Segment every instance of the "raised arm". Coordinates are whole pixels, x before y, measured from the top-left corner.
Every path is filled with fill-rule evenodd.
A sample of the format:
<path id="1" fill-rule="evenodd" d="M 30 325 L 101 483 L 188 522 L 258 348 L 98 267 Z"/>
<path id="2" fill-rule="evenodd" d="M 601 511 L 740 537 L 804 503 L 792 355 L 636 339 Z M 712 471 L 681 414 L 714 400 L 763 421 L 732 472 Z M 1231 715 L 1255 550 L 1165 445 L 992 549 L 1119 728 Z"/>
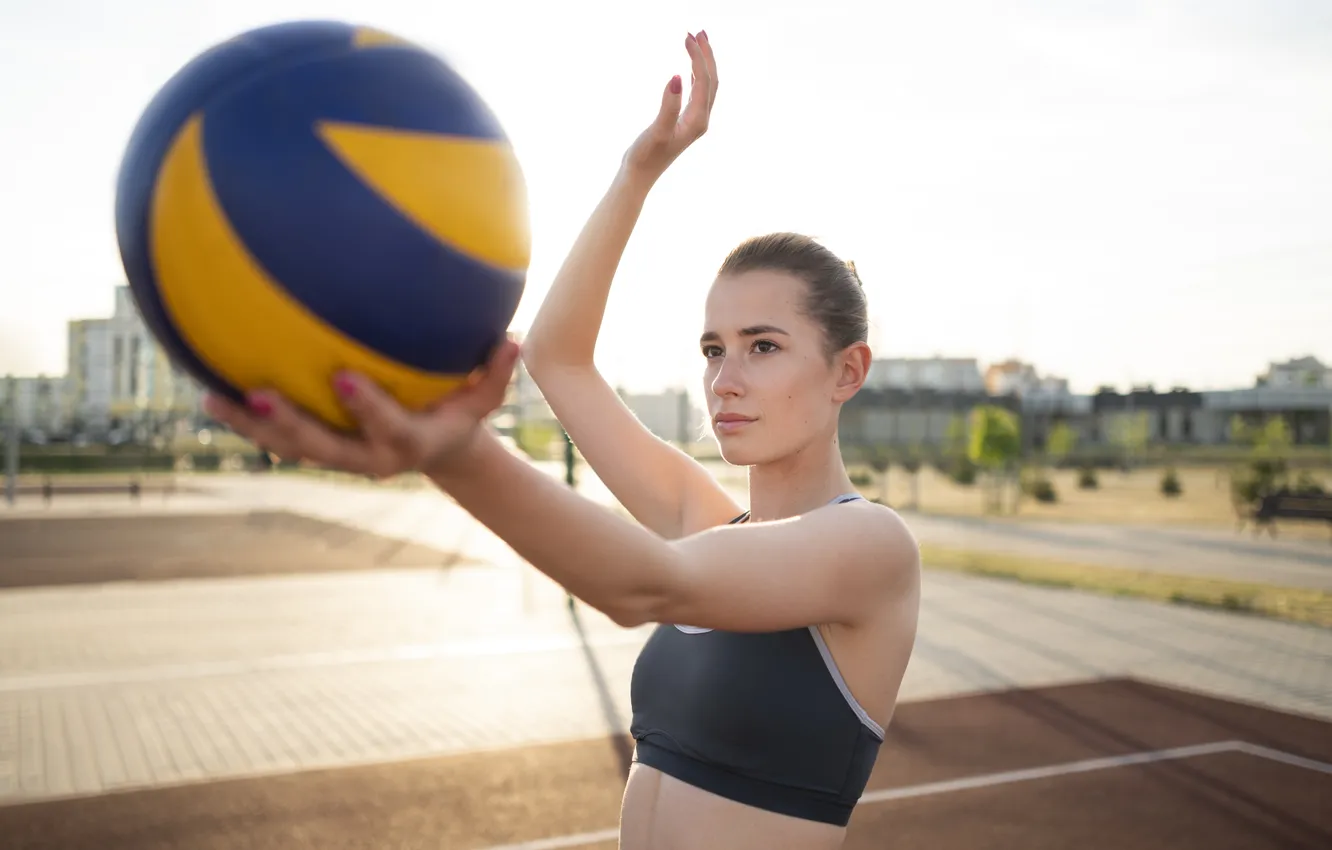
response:
<path id="1" fill-rule="evenodd" d="M 596 369 L 593 357 L 612 281 L 652 185 L 686 147 L 705 133 L 716 86 L 715 62 L 705 34 L 685 39 L 695 75 L 688 105 L 681 112 L 682 84 L 677 76 L 666 85 L 658 117 L 630 148 L 613 183 L 585 225 L 556 276 L 523 345 L 524 364 L 557 417 L 602 481 L 639 523 L 671 539 L 728 521 L 740 511 L 736 503 L 698 462 L 656 436 L 640 423 Z"/>

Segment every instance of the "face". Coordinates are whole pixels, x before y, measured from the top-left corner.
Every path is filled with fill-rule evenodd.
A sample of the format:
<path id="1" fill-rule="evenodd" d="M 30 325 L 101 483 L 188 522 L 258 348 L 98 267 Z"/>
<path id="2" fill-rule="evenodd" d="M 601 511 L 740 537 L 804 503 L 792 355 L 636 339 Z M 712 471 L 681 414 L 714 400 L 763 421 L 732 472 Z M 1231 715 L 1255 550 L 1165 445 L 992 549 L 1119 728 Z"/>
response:
<path id="1" fill-rule="evenodd" d="M 760 270 L 718 277 L 710 291 L 705 308 L 705 330 L 699 342 L 706 361 L 704 387 L 712 426 L 724 458 L 734 465 L 748 466 L 778 461 L 817 444 L 826 444 L 835 437 L 839 407 L 859 389 L 869 365 L 869 349 L 861 342 L 829 359 L 823 329 L 802 311 L 808 287 L 802 280 L 783 271 Z"/>

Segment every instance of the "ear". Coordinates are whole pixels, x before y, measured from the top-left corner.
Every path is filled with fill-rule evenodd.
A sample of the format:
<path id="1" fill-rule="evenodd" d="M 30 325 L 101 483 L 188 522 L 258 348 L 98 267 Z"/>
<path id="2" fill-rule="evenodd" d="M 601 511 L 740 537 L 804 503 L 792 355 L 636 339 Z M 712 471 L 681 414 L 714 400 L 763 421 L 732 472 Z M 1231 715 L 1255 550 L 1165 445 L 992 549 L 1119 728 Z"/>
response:
<path id="1" fill-rule="evenodd" d="M 872 361 L 872 351 L 866 342 L 857 342 L 839 352 L 835 362 L 836 381 L 834 385 L 834 401 L 844 403 L 853 397 L 860 389 L 867 378 Z"/>

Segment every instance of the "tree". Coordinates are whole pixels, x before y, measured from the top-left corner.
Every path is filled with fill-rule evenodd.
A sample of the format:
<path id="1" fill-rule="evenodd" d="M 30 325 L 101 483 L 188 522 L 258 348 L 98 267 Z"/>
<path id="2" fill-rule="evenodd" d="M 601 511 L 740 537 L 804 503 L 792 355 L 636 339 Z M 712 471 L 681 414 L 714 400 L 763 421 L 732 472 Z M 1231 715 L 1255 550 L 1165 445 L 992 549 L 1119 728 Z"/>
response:
<path id="1" fill-rule="evenodd" d="M 971 461 L 987 472 L 990 483 L 986 497 L 986 511 L 991 512 L 1002 512 L 1004 483 L 1021 453 L 1020 425 L 1016 416 L 1006 409 L 993 405 L 983 405 L 974 408 L 971 415 L 970 442 L 968 454 Z"/>
<path id="2" fill-rule="evenodd" d="M 971 485 L 975 479 L 975 466 L 968 456 L 969 446 L 968 419 L 960 414 L 954 414 L 949 421 L 939 461 L 939 467 L 954 483 L 966 486 Z"/>
<path id="3" fill-rule="evenodd" d="M 879 502 L 884 505 L 889 505 L 889 470 L 891 466 L 892 458 L 891 450 L 885 445 L 878 442 L 864 448 L 864 460 L 879 477 L 880 483 L 880 497 Z"/>
<path id="4" fill-rule="evenodd" d="M 1293 441 L 1291 431 L 1284 417 L 1276 415 L 1269 418 L 1260 426 L 1252 426 L 1232 421 L 1231 432 L 1233 440 L 1249 446 L 1249 455 L 1244 472 L 1234 475 L 1231 481 L 1232 499 L 1239 504 L 1252 503 L 1288 483 L 1289 455 Z"/>
<path id="5" fill-rule="evenodd" d="M 902 452 L 899 458 L 899 462 L 909 477 L 911 484 L 911 497 L 910 510 L 919 510 L 919 472 L 923 464 L 923 453 L 919 446 L 913 445 Z"/>
<path id="6" fill-rule="evenodd" d="M 1126 473 L 1131 466 L 1133 458 L 1137 456 L 1147 444 L 1150 427 L 1149 415 L 1144 411 L 1126 413 L 1112 419 L 1110 436 L 1113 443 L 1123 450 L 1123 467 Z"/>
<path id="7" fill-rule="evenodd" d="M 1076 445 L 1077 435 L 1073 428 L 1069 426 L 1066 422 L 1060 421 L 1052 429 L 1046 441 L 1045 451 L 1048 458 L 1057 465 L 1071 454 Z"/>

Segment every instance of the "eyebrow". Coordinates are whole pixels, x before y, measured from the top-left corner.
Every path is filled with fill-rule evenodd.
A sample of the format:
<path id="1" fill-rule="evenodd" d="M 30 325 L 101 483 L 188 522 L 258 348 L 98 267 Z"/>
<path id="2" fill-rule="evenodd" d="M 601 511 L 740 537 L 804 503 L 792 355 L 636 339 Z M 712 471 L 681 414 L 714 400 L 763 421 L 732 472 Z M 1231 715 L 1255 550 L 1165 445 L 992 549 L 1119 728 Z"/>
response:
<path id="1" fill-rule="evenodd" d="M 744 328 L 739 331 L 739 335 L 747 337 L 768 334 L 779 334 L 789 336 L 789 333 L 778 327 L 771 325 L 757 325 Z M 720 340 L 720 335 L 714 331 L 706 331 L 700 338 L 700 344 Z"/>

